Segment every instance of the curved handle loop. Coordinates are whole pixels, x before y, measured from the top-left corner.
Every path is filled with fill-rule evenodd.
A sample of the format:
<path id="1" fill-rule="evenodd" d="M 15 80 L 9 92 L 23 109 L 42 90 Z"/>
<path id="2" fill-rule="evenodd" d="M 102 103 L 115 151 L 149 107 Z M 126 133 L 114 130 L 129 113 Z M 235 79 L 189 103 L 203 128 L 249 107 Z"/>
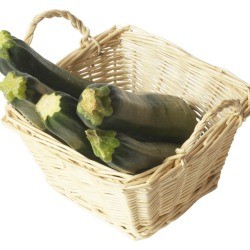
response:
<path id="1" fill-rule="evenodd" d="M 176 151 L 176 155 L 170 157 L 166 159 L 162 165 L 156 169 L 156 170 L 150 177 L 147 181 L 148 184 L 158 178 L 155 177 L 159 175 L 162 179 L 164 175 L 165 175 L 169 173 L 170 169 L 173 169 L 173 165 L 174 167 L 180 163 L 181 168 L 177 171 L 176 170 L 175 175 L 178 176 L 185 168 L 185 157 L 187 152 L 191 149 L 194 142 L 199 138 L 201 134 L 204 130 L 211 119 L 215 118 L 218 114 L 226 108 L 232 108 L 232 115 L 237 117 L 238 126 L 240 126 L 243 121 L 243 118 L 242 107 L 239 100 L 232 99 L 230 100 L 226 100 L 222 101 L 219 105 L 207 112 L 196 126 L 194 131 L 193 133 L 187 141 L 183 144 L 181 148 L 177 148 Z"/>
<path id="2" fill-rule="evenodd" d="M 202 132 L 206 128 L 210 121 L 226 108 L 232 108 L 232 115 L 238 117 L 238 128 L 242 123 L 244 118 L 243 115 L 242 110 L 242 106 L 239 99 L 230 99 L 230 100 L 226 100 L 222 101 L 219 105 L 207 112 L 196 126 L 194 131 L 189 139 L 182 145 L 182 149 L 177 149 L 176 153 L 185 155 L 186 151 L 186 149 L 190 147 L 200 136 Z"/>
<path id="3" fill-rule="evenodd" d="M 39 22 L 46 18 L 61 17 L 62 17 L 70 21 L 72 26 L 76 29 L 80 31 L 80 32 L 83 36 L 80 42 L 81 47 L 88 39 L 93 40 L 93 42 L 97 45 L 98 49 L 98 55 L 100 52 L 100 44 L 92 37 L 91 37 L 89 29 L 83 24 L 81 20 L 80 20 L 68 11 L 62 10 L 50 10 L 42 13 L 36 16 L 35 17 L 30 25 L 27 33 L 24 39 L 25 42 L 30 45 L 32 41 L 34 34 L 35 31 Z"/>
<path id="4" fill-rule="evenodd" d="M 232 108 L 234 113 L 236 113 L 240 118 L 241 119 L 239 125 L 242 123 L 243 117 L 241 113 L 241 107 L 240 100 L 236 99 L 232 99 L 228 100 L 225 100 L 223 101 L 217 106 L 206 113 L 201 120 L 197 125 L 195 129 L 193 134 L 198 134 L 203 130 L 204 130 L 210 120 L 214 118 L 221 112 L 226 108 Z"/>
<path id="5" fill-rule="evenodd" d="M 250 116 L 250 87 L 248 84 L 247 88 L 248 92 L 247 90 L 247 96 L 242 100 L 242 104 L 244 112 L 243 114 L 245 119 L 249 116 Z"/>

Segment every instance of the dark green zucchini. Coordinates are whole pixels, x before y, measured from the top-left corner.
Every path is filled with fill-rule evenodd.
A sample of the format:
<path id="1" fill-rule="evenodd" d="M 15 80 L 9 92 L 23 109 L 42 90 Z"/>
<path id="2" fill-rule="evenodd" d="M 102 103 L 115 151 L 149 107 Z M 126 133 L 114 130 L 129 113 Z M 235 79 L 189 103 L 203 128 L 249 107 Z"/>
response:
<path id="1" fill-rule="evenodd" d="M 77 100 L 69 95 L 62 92 L 55 92 L 43 95 L 36 105 L 36 109 L 43 121 L 47 129 L 54 134 L 60 138 L 71 147 L 85 156 L 92 160 L 101 162 L 94 154 L 85 133 L 86 127 L 79 118 L 76 113 Z"/>
<path id="2" fill-rule="evenodd" d="M 27 44 L 23 41 L 11 36 L 11 34 L 7 31 L 0 31 L 0 70 L 2 74 L 6 75 L 10 71 L 16 70 L 18 71 L 27 73 L 38 79 L 49 87 L 57 91 L 61 91 L 69 94 L 74 97 L 78 99 L 81 93 L 90 83 L 89 81 L 73 75 L 67 71 L 57 66 L 51 62 L 47 60 L 40 55 Z"/>
<path id="3" fill-rule="evenodd" d="M 137 94 L 125 91 L 117 87 L 111 85 L 97 84 L 92 84 L 86 88 L 80 96 L 77 108 L 77 112 L 82 121 L 90 128 L 95 129 L 115 130 L 115 131 L 123 133 L 135 139 L 142 141 L 164 141 L 181 143 L 188 139 L 193 131 L 196 124 L 196 119 L 194 111 L 190 108 L 186 102 L 180 98 L 174 96 L 152 93 Z"/>
<path id="4" fill-rule="evenodd" d="M 51 94 L 52 90 L 33 77 L 32 77 L 27 74 L 22 73 L 18 72 L 9 72 L 2 82 L 0 84 L 0 89 L 3 93 L 8 102 L 10 102 L 12 106 L 16 109 L 25 117 L 35 126 L 41 130 L 46 131 L 44 124 L 39 115 L 35 109 L 35 105 L 41 97 L 43 95 L 50 92 Z"/>
<path id="5" fill-rule="evenodd" d="M 181 145 L 169 143 L 141 142 L 136 140 L 123 134 L 110 130 L 94 130 L 88 129 L 86 131 L 87 137 L 91 144 L 93 150 L 96 156 L 100 157 L 100 159 L 112 168 L 118 171 L 130 174 L 137 174 L 159 165 L 163 163 L 166 158 L 175 154 L 175 149 Z"/>

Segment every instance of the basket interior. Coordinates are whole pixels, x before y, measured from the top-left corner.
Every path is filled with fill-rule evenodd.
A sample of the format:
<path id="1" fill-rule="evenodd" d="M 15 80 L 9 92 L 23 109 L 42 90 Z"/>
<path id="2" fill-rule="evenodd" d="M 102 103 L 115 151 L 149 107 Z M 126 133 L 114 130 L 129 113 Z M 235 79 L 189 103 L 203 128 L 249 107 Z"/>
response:
<path id="1" fill-rule="evenodd" d="M 246 94 L 248 90 L 244 82 L 228 72 L 197 59 L 178 47 L 163 39 L 156 37 L 137 28 L 129 26 L 129 29 L 122 30 L 112 37 L 109 33 L 103 40 L 103 34 L 96 38 L 101 45 L 101 52 L 98 56 L 97 50 L 90 50 L 72 64 L 63 65 L 65 68 L 75 74 L 91 80 L 95 82 L 113 84 L 129 91 L 138 92 L 154 92 L 174 95 L 183 98 L 195 111 L 199 121 L 204 113 L 216 106 L 224 100 L 231 99 L 244 99 L 244 92 L 239 87 L 246 88 Z M 223 117 L 223 112 L 219 115 Z M 219 116 L 214 120 L 219 120 Z"/>

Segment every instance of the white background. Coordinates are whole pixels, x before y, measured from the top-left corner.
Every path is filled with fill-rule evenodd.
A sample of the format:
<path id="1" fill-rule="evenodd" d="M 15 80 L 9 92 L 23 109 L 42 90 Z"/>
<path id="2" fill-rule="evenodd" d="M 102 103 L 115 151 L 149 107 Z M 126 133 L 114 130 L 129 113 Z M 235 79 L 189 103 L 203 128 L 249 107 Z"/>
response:
<path id="1" fill-rule="evenodd" d="M 250 131 L 250 120 L 247 120 L 238 131 L 230 151 L 217 189 L 197 202 L 192 208 L 176 221 L 158 232 L 149 239 L 140 241 L 133 241 L 112 226 L 77 206 L 51 189 L 45 181 L 44 176 L 34 161 L 18 135 L 1 125 L 0 132 L 0 249 L 6 250 L 13 249 L 37 250 L 44 249 L 145 249 L 204 249 L 250 249 L 249 234 L 250 217 L 249 212 L 250 168 L 249 151 Z M 109 1 L 78 1 L 74 0 L 66 1 L 29 1 L 1 1 L 0 28 L 8 30 L 17 37 L 23 38 L 29 24 L 34 16 L 46 10 L 57 8 L 69 10 L 83 21 L 90 28 L 91 34 L 95 35 L 109 28 L 115 24 L 123 25 L 132 24 L 149 32 L 165 38 L 177 44 L 192 54 L 210 63 L 227 69 L 246 81 L 250 83 L 250 17 L 248 1 L 198 1 L 190 0 L 161 1 L 157 0 L 151 1 Z M 68 22 L 61 19 L 44 20 L 38 27 L 32 46 L 45 57 L 55 62 L 77 47 L 81 36 Z M 0 99 L 0 117 L 4 115 L 5 100 L 1 94 Z"/>

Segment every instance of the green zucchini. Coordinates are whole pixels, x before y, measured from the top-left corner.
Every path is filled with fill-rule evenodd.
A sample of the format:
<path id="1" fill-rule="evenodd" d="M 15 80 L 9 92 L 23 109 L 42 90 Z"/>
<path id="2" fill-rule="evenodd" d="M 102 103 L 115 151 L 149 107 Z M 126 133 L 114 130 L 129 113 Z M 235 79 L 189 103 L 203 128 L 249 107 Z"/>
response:
<path id="1" fill-rule="evenodd" d="M 46 131 L 45 125 L 38 114 L 35 109 L 35 105 L 41 97 L 43 95 L 47 93 L 51 93 L 52 90 L 33 77 L 32 77 L 27 74 L 22 73 L 18 72 L 9 72 L 2 82 L 0 82 L 0 89 L 3 93 L 8 102 L 10 102 L 12 106 L 16 109 L 27 119 L 35 126 L 41 130 Z"/>
<path id="2" fill-rule="evenodd" d="M 72 148 L 92 160 L 100 162 L 100 160 L 95 156 L 93 152 L 90 144 L 86 136 L 85 131 L 87 128 L 80 120 L 76 113 L 77 100 L 69 95 L 62 92 L 54 92 L 52 93 L 43 95 L 36 105 L 36 109 L 43 121 L 47 129 L 54 134 L 60 138 Z"/>
<path id="3" fill-rule="evenodd" d="M 14 37 L 7 31 L 0 31 L 0 70 L 2 74 L 6 75 L 10 71 L 16 70 L 22 72 L 28 73 L 42 82 L 52 89 L 56 91 L 61 91 L 69 94 L 74 97 L 78 99 L 81 93 L 90 83 L 90 82 L 86 80 L 79 77 L 75 76 L 69 72 L 57 66 L 51 62 L 47 60 L 40 55 L 27 44 L 25 42 Z"/>
<path id="4" fill-rule="evenodd" d="M 96 156 L 100 157 L 100 159 L 112 168 L 118 171 L 130 174 L 137 174 L 159 165 L 163 163 L 166 158 L 175 154 L 175 149 L 179 147 L 179 144 L 167 143 L 141 142 L 125 135 L 111 130 L 94 130 L 88 129 L 86 131 L 87 137 L 91 144 L 93 150 Z"/>
<path id="5" fill-rule="evenodd" d="M 77 108 L 77 112 L 82 121 L 90 128 L 95 129 L 114 130 L 118 132 L 123 133 L 137 140 L 150 142 L 151 141 L 164 141 L 181 143 L 188 139 L 193 131 L 196 124 L 196 119 L 194 111 L 190 108 L 186 102 L 180 98 L 174 96 L 152 93 L 137 94 L 125 91 L 112 85 L 96 84 L 92 84 L 85 89 L 80 96 Z"/>

